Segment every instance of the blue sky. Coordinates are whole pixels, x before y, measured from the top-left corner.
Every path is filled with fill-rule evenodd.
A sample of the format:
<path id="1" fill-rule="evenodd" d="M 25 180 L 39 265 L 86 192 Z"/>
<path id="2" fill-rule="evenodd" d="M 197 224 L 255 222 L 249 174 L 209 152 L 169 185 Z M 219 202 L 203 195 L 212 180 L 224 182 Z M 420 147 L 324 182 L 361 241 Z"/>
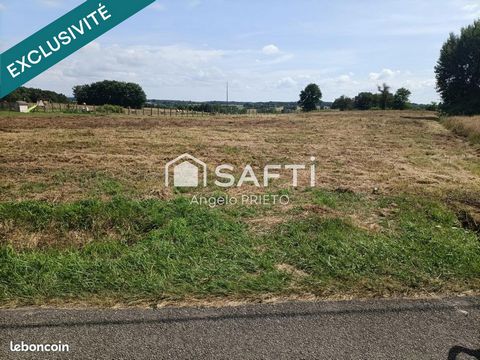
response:
<path id="1" fill-rule="evenodd" d="M 58 91 L 70 95 L 73 85 L 108 79 L 138 82 L 144 87 L 149 98 L 193 100 L 223 100 L 225 96 L 225 82 L 230 81 L 231 99 L 241 101 L 297 101 L 300 90 L 311 81 L 319 84 L 326 100 L 331 100 L 343 94 L 352 96 L 361 91 L 375 91 L 377 85 L 386 82 L 394 88 L 407 87 L 413 92 L 412 100 L 425 103 L 437 100 L 433 70 L 442 44 L 450 32 L 456 32 L 480 16 L 480 0 L 407 0 L 361 1 L 347 0 L 329 1 L 297 0 L 293 1 L 251 0 L 160 0 L 26 85 Z M 6 50 L 84 1 L 78 0 L 0 0 L 0 51 Z"/>

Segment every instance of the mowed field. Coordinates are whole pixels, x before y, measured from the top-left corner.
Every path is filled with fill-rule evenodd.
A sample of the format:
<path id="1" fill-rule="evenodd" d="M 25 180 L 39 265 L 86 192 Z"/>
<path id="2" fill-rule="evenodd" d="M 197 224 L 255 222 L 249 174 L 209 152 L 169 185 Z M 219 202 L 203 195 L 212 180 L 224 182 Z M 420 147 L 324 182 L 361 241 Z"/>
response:
<path id="1" fill-rule="evenodd" d="M 6 305 L 69 302 L 147 304 L 173 301 L 254 300 L 281 297 L 355 297 L 419 295 L 480 292 L 480 244 L 477 221 L 480 210 L 480 149 L 446 129 L 433 113 L 414 111 L 324 113 L 250 117 L 150 118 L 34 114 L 24 116 L 0 115 L 0 303 Z M 317 169 L 317 187 L 308 187 L 308 173 L 301 173 L 298 187 L 293 189 L 287 176 L 274 182 L 267 189 L 247 185 L 224 190 L 211 185 L 205 188 L 184 190 L 164 187 L 164 164 L 184 153 L 189 153 L 206 162 L 211 170 L 219 164 L 232 164 L 238 176 L 246 165 L 261 169 L 268 164 L 309 164 L 312 155 Z M 291 197 L 288 205 L 235 205 L 211 207 L 189 203 L 193 195 L 224 197 L 244 194 L 279 194 Z"/>
<path id="2" fill-rule="evenodd" d="M 376 186 L 384 193 L 406 192 L 447 195 L 452 192 L 475 197 L 480 189 L 479 151 L 451 133 L 438 123 L 433 112 L 377 112 L 328 113 L 311 115 L 291 115 L 255 117 L 165 119 L 79 116 L 0 117 L 0 200 L 41 200 L 60 202 L 84 199 L 93 196 L 109 196 L 119 190 L 139 198 L 160 197 L 172 197 L 172 192 L 164 188 L 163 169 L 167 162 L 186 152 L 204 160 L 211 166 L 226 163 L 234 165 L 240 172 L 247 163 L 260 170 L 267 164 L 307 164 L 311 156 L 315 156 L 318 170 L 317 183 L 319 187 L 329 189 L 346 188 L 355 192 L 370 193 Z"/>

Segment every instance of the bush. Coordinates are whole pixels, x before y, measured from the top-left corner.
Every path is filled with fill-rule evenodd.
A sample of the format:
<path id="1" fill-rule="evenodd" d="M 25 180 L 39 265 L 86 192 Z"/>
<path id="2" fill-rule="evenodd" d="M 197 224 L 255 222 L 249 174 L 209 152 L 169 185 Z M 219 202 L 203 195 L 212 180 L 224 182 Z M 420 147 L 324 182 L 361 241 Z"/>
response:
<path id="1" fill-rule="evenodd" d="M 439 109 L 439 105 L 435 102 L 433 102 L 425 106 L 425 110 L 430 111 L 438 111 Z"/>
<path id="2" fill-rule="evenodd" d="M 110 113 L 116 113 L 121 114 L 125 111 L 123 111 L 123 107 L 115 105 L 111 105 L 107 104 L 108 105 L 103 105 L 96 108 L 96 112 L 109 114 Z"/>
<path id="3" fill-rule="evenodd" d="M 341 97 L 336 99 L 332 105 L 331 109 L 338 109 L 341 111 L 352 110 L 354 107 L 354 100 L 350 98 L 345 96 L 341 96 Z"/>

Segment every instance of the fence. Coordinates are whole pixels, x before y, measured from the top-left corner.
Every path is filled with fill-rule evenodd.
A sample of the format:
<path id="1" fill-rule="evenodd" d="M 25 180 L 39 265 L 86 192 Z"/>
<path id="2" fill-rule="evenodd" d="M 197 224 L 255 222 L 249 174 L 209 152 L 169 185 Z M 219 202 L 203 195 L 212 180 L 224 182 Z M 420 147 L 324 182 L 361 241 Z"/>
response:
<path id="1" fill-rule="evenodd" d="M 123 111 L 125 115 L 130 115 L 153 116 L 159 117 L 163 116 L 167 116 L 171 117 L 176 116 L 192 117 L 207 116 L 212 114 L 210 113 L 202 112 L 187 110 L 183 110 L 168 108 L 148 108 L 136 109 L 124 108 Z"/>
<path id="2" fill-rule="evenodd" d="M 70 113 L 110 114 L 115 113 L 108 110 L 108 107 L 104 107 L 92 105 L 84 105 L 72 103 L 65 104 L 45 102 L 42 106 L 35 107 L 37 103 L 29 103 L 28 108 L 36 107 L 30 112 L 59 113 Z M 215 115 L 236 115 L 234 114 L 211 113 L 188 110 L 175 109 L 171 108 L 158 108 L 146 107 L 141 109 L 123 108 L 123 115 L 166 117 L 199 117 Z M 5 111 L 18 111 L 17 108 L 16 103 L 0 102 L 0 110 Z M 256 115 L 257 113 L 250 112 L 246 115 Z"/>

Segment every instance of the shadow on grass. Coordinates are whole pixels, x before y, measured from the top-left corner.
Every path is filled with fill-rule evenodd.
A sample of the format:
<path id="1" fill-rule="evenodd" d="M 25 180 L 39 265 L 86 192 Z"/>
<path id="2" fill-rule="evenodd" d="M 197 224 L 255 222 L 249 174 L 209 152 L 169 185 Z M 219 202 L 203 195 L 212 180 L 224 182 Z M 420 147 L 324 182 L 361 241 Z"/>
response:
<path id="1" fill-rule="evenodd" d="M 419 120 L 439 121 L 439 117 L 434 115 L 432 116 L 401 116 L 402 119 Z"/>

